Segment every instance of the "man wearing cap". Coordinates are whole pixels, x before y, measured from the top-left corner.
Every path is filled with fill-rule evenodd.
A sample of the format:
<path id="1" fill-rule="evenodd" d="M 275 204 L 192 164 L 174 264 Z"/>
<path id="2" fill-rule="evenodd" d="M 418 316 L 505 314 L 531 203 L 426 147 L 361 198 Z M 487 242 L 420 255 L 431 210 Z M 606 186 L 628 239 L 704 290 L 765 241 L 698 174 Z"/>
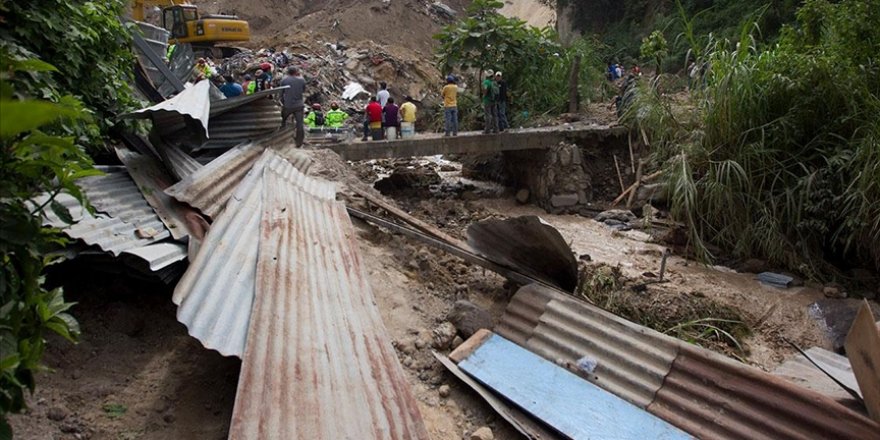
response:
<path id="1" fill-rule="evenodd" d="M 507 107 L 508 103 L 507 90 L 507 83 L 503 79 L 501 70 L 495 73 L 495 82 L 498 92 L 496 106 L 497 104 L 497 123 L 499 131 L 505 131 L 509 126 L 507 118 Z"/>
<path id="2" fill-rule="evenodd" d="M 485 121 L 484 134 L 494 133 L 498 133 L 498 109 L 497 105 L 498 89 L 495 83 L 493 70 L 487 70 L 487 75 L 483 82 L 483 97 L 482 101 L 484 109 L 484 115 Z"/>
<path id="3" fill-rule="evenodd" d="M 457 95 L 458 89 L 455 83 L 455 77 L 451 74 L 446 77 L 446 84 L 443 88 L 441 93 L 443 101 L 445 125 L 445 136 L 449 136 L 451 131 L 453 136 L 457 136 L 458 128 Z"/>

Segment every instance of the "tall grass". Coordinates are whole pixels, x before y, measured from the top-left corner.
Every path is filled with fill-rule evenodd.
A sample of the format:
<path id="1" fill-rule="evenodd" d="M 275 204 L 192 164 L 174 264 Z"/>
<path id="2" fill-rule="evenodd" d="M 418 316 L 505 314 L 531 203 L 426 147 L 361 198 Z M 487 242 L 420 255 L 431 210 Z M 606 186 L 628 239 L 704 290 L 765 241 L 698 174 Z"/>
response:
<path id="1" fill-rule="evenodd" d="M 880 61 L 880 10 L 872 0 L 847 0 L 834 4 L 824 0 L 808 0 L 798 13 L 798 26 L 785 29 L 779 45 L 760 51 L 750 31 L 755 23 L 744 24 L 738 43 L 712 41 L 697 63 L 707 63 L 706 73 L 691 90 L 690 109 L 674 109 L 655 87 L 643 85 L 625 119 L 650 133 L 656 161 L 663 164 L 672 193 L 672 212 L 690 226 L 692 244 L 699 255 L 711 260 L 706 243 L 712 243 L 741 256 L 764 256 L 773 262 L 821 280 L 835 274 L 840 266 L 880 267 Z"/>

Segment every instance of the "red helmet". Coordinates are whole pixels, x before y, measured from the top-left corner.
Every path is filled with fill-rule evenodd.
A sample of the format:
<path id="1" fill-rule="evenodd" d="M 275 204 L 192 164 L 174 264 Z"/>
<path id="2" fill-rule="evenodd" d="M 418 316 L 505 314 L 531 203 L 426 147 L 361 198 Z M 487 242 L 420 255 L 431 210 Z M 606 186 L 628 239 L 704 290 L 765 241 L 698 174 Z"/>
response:
<path id="1" fill-rule="evenodd" d="M 312 106 L 313 109 L 316 110 L 321 110 L 321 105 L 318 103 L 313 103 Z"/>

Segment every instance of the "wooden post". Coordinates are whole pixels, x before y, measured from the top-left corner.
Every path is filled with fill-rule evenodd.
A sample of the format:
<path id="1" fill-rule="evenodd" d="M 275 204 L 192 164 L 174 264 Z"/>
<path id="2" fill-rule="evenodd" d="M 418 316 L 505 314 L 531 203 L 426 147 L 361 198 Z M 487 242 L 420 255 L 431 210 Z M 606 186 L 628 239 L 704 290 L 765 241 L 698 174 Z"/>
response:
<path id="1" fill-rule="evenodd" d="M 581 55 L 576 55 L 570 72 L 569 83 L 569 113 L 576 113 L 580 110 L 579 82 L 579 76 L 581 60 Z"/>

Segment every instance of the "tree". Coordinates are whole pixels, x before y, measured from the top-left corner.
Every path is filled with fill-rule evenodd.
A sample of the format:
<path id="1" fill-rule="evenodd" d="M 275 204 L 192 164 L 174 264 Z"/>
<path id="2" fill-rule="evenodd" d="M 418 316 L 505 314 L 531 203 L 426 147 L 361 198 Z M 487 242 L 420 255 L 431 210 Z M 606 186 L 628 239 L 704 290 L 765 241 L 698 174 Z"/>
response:
<path id="1" fill-rule="evenodd" d="M 658 30 L 654 30 L 648 37 L 643 38 L 640 50 L 642 57 L 655 60 L 656 66 L 656 72 L 658 76 L 661 72 L 661 65 L 662 61 L 668 54 L 668 44 L 662 32 Z"/>

